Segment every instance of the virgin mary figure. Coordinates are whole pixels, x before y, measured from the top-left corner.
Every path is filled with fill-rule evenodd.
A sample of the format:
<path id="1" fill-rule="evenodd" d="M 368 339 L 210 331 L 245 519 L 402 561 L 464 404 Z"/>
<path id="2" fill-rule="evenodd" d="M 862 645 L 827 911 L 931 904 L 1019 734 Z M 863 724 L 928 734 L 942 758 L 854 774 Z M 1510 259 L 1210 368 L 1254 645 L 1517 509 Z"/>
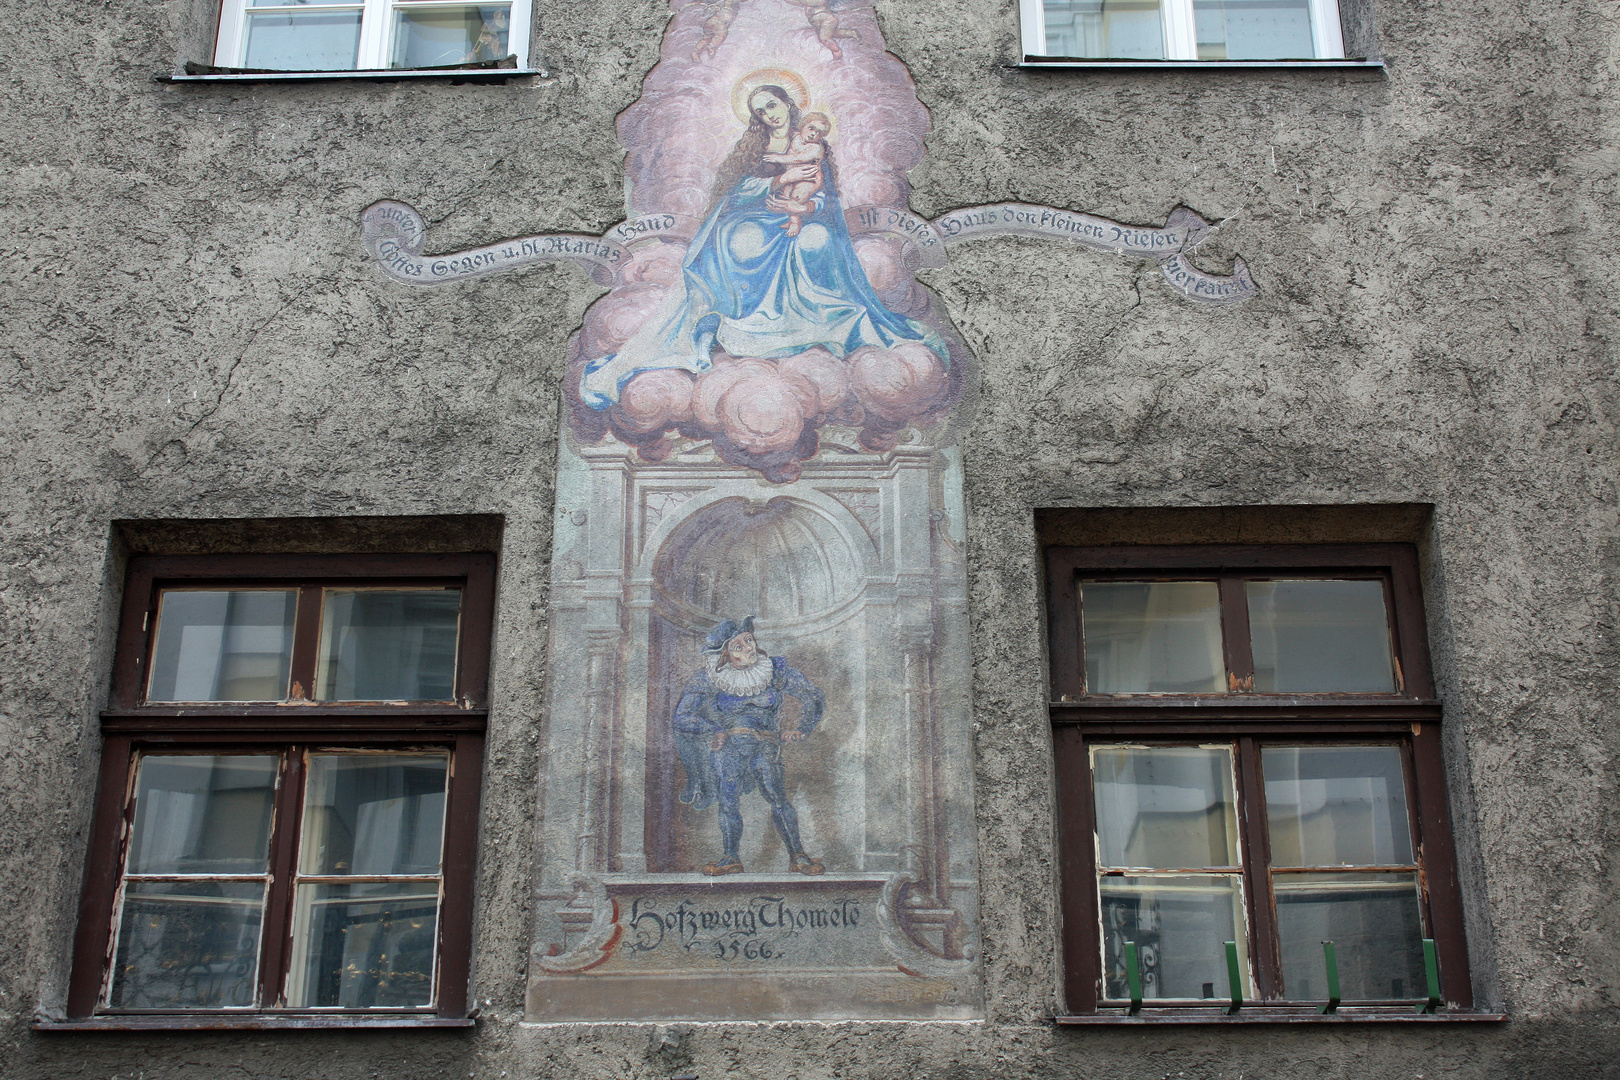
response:
<path id="1" fill-rule="evenodd" d="M 756 86 L 747 96 L 748 127 L 720 168 L 710 207 L 683 260 L 681 281 L 618 352 L 587 363 L 581 385 L 582 400 L 594 410 L 611 408 L 630 379 L 645 371 L 676 369 L 697 373 L 709 371 L 716 346 L 737 357 L 781 359 L 821 346 L 841 358 L 864 346 L 890 348 L 902 342 L 923 342 L 948 365 L 948 347 L 931 327 L 891 311 L 876 296 L 857 258 L 843 215 L 831 145 L 824 148 L 820 163 L 779 164 L 765 157 L 787 154 L 801 126 L 801 108 L 781 85 Z M 789 197 L 795 185 L 812 185 L 819 175 L 820 188 L 799 201 Z"/>

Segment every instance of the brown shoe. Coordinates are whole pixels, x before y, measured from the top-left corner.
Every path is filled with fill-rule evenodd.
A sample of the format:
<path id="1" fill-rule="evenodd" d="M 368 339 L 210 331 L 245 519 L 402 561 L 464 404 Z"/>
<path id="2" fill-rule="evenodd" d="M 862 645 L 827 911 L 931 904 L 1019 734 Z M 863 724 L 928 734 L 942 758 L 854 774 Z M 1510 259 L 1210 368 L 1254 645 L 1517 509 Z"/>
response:
<path id="1" fill-rule="evenodd" d="M 820 860 L 814 859 L 803 853 L 799 853 L 791 858 L 790 869 L 794 872 L 811 876 L 823 875 L 825 871 L 824 865 Z"/>
<path id="2" fill-rule="evenodd" d="M 710 876 L 719 876 L 740 873 L 744 872 L 744 866 L 738 859 L 726 857 L 706 865 L 702 869 L 703 873 Z"/>

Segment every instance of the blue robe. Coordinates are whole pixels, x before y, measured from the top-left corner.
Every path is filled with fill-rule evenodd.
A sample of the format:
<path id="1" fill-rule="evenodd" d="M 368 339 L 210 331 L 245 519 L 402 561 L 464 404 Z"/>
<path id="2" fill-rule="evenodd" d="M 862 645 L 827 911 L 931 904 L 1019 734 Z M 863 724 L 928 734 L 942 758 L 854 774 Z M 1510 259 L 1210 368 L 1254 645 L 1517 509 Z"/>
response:
<path id="1" fill-rule="evenodd" d="M 800 234 L 790 238 L 784 229 L 789 216 L 766 208 L 772 180 L 765 176 L 744 176 L 703 224 L 688 248 L 680 283 L 628 342 L 615 354 L 590 362 L 582 379 L 582 398 L 592 409 L 609 409 L 631 378 L 650 370 L 681 369 L 697 374 L 709 370 L 716 345 L 735 357 L 782 359 L 820 345 L 840 358 L 866 345 L 888 348 L 905 341 L 924 342 L 948 362 L 948 348 L 932 328 L 889 310 L 875 295 L 857 258 L 843 215 L 832 168 L 826 167 L 823 186 L 810 200 L 816 210 L 802 217 Z"/>

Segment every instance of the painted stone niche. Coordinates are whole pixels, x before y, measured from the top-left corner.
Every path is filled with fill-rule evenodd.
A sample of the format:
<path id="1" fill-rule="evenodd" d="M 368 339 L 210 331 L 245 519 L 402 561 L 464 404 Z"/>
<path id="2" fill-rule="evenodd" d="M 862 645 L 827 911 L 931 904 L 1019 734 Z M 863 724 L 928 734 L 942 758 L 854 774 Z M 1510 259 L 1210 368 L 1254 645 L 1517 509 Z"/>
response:
<path id="1" fill-rule="evenodd" d="M 877 453 L 860 449 L 851 430 L 825 431 L 821 450 L 793 483 L 776 484 L 727 463 L 702 443 L 650 465 L 622 445 L 569 448 L 562 482 L 552 606 L 552 699 L 546 751 L 542 869 L 529 1012 L 536 1019 L 970 1018 L 982 1012 L 975 960 L 976 898 L 964 586 L 958 470 L 954 451 L 919 441 Z M 725 854 L 717 795 L 685 761 L 673 720 L 706 668 L 705 643 L 733 613 L 756 616 L 752 631 L 764 656 L 779 657 L 822 696 L 822 718 L 800 742 L 771 742 L 804 852 L 820 863 L 820 874 L 797 873 L 764 784 L 739 793 L 741 873 L 704 873 Z M 777 729 L 796 731 L 809 708 L 783 693 Z M 745 767 L 761 740 L 738 738 Z"/>

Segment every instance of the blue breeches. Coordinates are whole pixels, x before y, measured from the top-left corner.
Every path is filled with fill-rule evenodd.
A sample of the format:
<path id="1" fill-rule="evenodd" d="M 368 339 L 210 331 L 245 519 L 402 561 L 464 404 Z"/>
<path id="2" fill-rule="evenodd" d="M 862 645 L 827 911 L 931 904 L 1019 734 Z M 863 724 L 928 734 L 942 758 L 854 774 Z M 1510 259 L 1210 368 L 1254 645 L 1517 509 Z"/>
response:
<path id="1" fill-rule="evenodd" d="M 715 771 L 719 782 L 718 801 L 719 822 L 726 856 L 738 860 L 743 824 L 740 803 L 743 792 L 756 785 L 771 806 L 772 821 L 790 856 L 802 853 L 797 815 L 787 796 L 780 747 L 775 741 L 734 734 L 714 756 Z"/>

